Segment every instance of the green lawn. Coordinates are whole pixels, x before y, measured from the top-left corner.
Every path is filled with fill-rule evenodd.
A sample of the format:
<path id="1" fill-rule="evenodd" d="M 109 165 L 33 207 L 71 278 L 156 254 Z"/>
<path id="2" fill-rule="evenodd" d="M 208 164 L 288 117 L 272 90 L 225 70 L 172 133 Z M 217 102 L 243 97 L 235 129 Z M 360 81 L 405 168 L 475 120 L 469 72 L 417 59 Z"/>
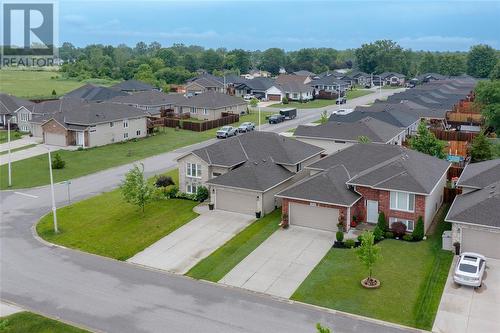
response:
<path id="1" fill-rule="evenodd" d="M 197 132 L 167 128 L 153 136 L 138 140 L 114 144 L 77 151 L 59 150 L 60 157 L 67 162 L 64 169 L 54 170 L 54 181 L 58 182 L 90 174 L 99 171 L 139 160 L 147 157 L 174 150 L 181 147 L 201 142 L 215 137 L 216 129 L 203 132 Z M 47 155 L 41 155 L 12 163 L 12 188 L 25 188 L 49 184 L 49 176 Z M 8 189 L 7 165 L 1 165 L 0 170 L 0 189 Z M 240 122 L 233 126 L 245 121 L 254 121 L 257 125 L 258 112 L 252 112 L 239 118 Z M 261 112 L 261 117 L 264 124 L 266 112 Z"/>
<path id="2" fill-rule="evenodd" d="M 4 317 L 0 317 L 0 332 L 7 333 L 52 333 L 56 332 L 61 333 L 86 333 L 88 331 L 51 319 L 29 312 L 20 312 Z"/>
<path id="3" fill-rule="evenodd" d="M 188 271 L 187 275 L 194 278 L 217 282 L 223 277 L 264 241 L 275 231 L 279 228 L 281 213 L 279 209 L 254 222 L 210 255 L 201 261 Z"/>
<path id="4" fill-rule="evenodd" d="M 14 95 L 18 97 L 35 99 L 38 98 L 53 98 L 52 91 L 56 90 L 56 96 L 60 96 L 87 83 L 93 83 L 103 85 L 111 85 L 117 82 L 108 80 L 98 79 L 93 79 L 81 81 L 62 78 L 62 73 L 55 71 L 29 71 L 2 69 L 0 72 L 0 91 L 6 93 Z"/>
<path id="5" fill-rule="evenodd" d="M 11 148 L 11 153 L 12 153 L 23 150 L 35 147 L 37 145 L 35 144 L 31 144 L 24 146 L 12 149 Z M 4 155 L 8 154 L 8 150 L 5 150 L 0 152 L 0 155 Z"/>
<path id="6" fill-rule="evenodd" d="M 365 89 L 353 89 L 355 90 L 351 90 L 347 91 L 347 99 L 348 101 L 354 98 L 356 98 L 367 95 L 373 93 L 373 91 Z"/>
<path id="7" fill-rule="evenodd" d="M 52 212 L 43 217 L 36 228 L 39 235 L 49 242 L 120 260 L 126 260 L 193 219 L 199 215 L 192 210 L 198 203 L 190 200 L 174 199 L 155 201 L 147 205 L 144 216 L 139 208 L 124 201 L 120 190 L 116 189 L 57 210 L 59 233 L 55 234 L 53 230 Z M 178 170 L 174 170 L 167 173 L 178 183 Z"/>
<path id="8" fill-rule="evenodd" d="M 419 328 L 424 329 L 431 329 L 452 260 L 453 256 L 451 252 L 441 250 L 441 234 L 448 224 L 442 221 L 447 209 L 442 209 L 438 217 L 441 221 L 436 232 L 425 241 L 412 243 L 394 240 L 385 240 L 380 243 L 382 257 L 374 269 L 374 276 L 382 282 L 380 289 L 372 290 L 364 289 L 359 283 L 367 274 L 366 270 L 362 265 L 356 255 L 354 249 L 331 249 L 291 297 L 296 300 L 347 312 Z"/>
<path id="9" fill-rule="evenodd" d="M 4 143 L 8 142 L 8 135 L 7 130 L 0 130 L 0 143 Z M 18 131 L 11 131 L 11 141 L 18 140 L 16 139 L 21 139 L 23 133 L 22 133 Z"/>

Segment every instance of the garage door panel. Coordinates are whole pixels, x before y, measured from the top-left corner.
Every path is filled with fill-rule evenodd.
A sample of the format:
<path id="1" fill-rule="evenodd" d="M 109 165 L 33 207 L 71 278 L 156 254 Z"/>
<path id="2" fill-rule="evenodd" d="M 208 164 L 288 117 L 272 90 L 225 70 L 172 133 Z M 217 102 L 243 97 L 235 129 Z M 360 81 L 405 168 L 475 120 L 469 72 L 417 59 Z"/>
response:
<path id="1" fill-rule="evenodd" d="M 46 132 L 45 134 L 45 138 L 44 143 L 49 145 L 62 146 L 66 146 L 66 139 L 65 135 L 61 134 L 51 133 Z"/>
<path id="2" fill-rule="evenodd" d="M 500 259 L 500 233 L 490 232 L 486 231 L 467 228 L 462 228 L 462 242 L 461 246 L 463 252 L 476 252 L 480 254 L 484 255 L 489 258 Z"/>
<path id="3" fill-rule="evenodd" d="M 256 194 L 252 193 L 253 192 L 234 191 L 222 189 L 216 189 L 216 208 L 218 209 L 241 213 L 246 214 L 254 215 L 256 211 Z"/>
<path id="4" fill-rule="evenodd" d="M 339 213 L 338 209 L 328 208 L 316 206 L 311 206 L 306 204 L 290 203 L 289 210 L 289 222 L 291 225 L 295 225 L 330 231 L 338 231 L 337 226 Z"/>
<path id="5" fill-rule="evenodd" d="M 268 94 L 268 100 L 273 101 L 279 101 L 281 100 L 281 96 L 279 95 L 272 94 Z"/>

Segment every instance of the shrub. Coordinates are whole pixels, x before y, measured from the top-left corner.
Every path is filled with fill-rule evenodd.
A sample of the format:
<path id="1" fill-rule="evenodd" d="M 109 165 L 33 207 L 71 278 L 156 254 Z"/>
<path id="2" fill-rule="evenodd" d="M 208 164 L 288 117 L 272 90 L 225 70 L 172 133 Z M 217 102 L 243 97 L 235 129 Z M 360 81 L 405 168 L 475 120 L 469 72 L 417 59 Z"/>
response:
<path id="1" fill-rule="evenodd" d="M 385 216 L 384 212 L 380 212 L 378 216 L 377 227 L 383 232 L 389 231 L 388 230 L 388 225 Z"/>
<path id="2" fill-rule="evenodd" d="M 414 240 L 419 241 L 423 239 L 424 235 L 424 225 L 423 220 L 421 216 L 418 217 L 417 223 L 414 230 L 412 234 Z"/>
<path id="3" fill-rule="evenodd" d="M 61 157 L 59 153 L 55 153 L 51 163 L 53 169 L 62 169 L 64 168 L 66 163 Z"/>
<path id="4" fill-rule="evenodd" d="M 162 175 L 158 176 L 155 182 L 155 186 L 158 187 L 163 187 L 163 188 L 168 186 L 175 185 L 175 183 L 171 177 L 169 176 Z"/>
<path id="5" fill-rule="evenodd" d="M 52 96 L 56 96 L 57 95 L 56 90 L 53 89 L 52 92 Z"/>
<path id="6" fill-rule="evenodd" d="M 207 188 L 203 186 L 201 186 L 197 188 L 197 191 L 195 196 L 195 200 L 202 202 L 209 198 L 209 192 Z"/>
<path id="7" fill-rule="evenodd" d="M 258 99 L 256 99 L 255 97 L 251 99 L 250 102 L 250 106 L 255 107 L 257 107 L 258 103 Z"/>
<path id="8" fill-rule="evenodd" d="M 390 239 L 394 238 L 394 233 L 389 231 L 387 232 L 385 232 L 384 237 L 388 239 Z"/>
<path id="9" fill-rule="evenodd" d="M 337 231 L 336 235 L 336 239 L 338 242 L 342 242 L 344 238 L 344 233 L 341 231 Z"/>
<path id="10" fill-rule="evenodd" d="M 395 237 L 401 237 L 406 234 L 406 225 L 401 222 L 394 222 L 396 223 L 392 223 L 391 227 L 393 234 L 394 232 Z"/>
<path id="11" fill-rule="evenodd" d="M 289 99 L 285 96 L 284 98 L 283 96 L 282 103 L 283 104 L 289 104 Z"/>
<path id="12" fill-rule="evenodd" d="M 379 241 L 383 239 L 383 235 L 384 233 L 378 226 L 376 227 L 375 228 L 373 232 L 374 238 L 375 241 Z"/>
<path id="13" fill-rule="evenodd" d="M 85 149 L 81 146 L 80 145 L 77 149 L 77 151 L 82 151 Z"/>
<path id="14" fill-rule="evenodd" d="M 165 193 L 166 197 L 169 198 L 176 198 L 179 192 L 179 190 L 177 186 L 173 186 L 172 188 L 168 189 Z"/>
<path id="15" fill-rule="evenodd" d="M 413 240 L 413 236 L 410 234 L 407 234 L 403 235 L 402 239 L 406 241 L 411 241 Z"/>
<path id="16" fill-rule="evenodd" d="M 361 235 L 360 234 L 357 238 L 358 241 L 361 242 L 362 242 L 363 236 Z"/>
<path id="17" fill-rule="evenodd" d="M 355 245 L 355 241 L 352 239 L 347 239 L 344 243 L 346 248 L 353 248 Z"/>

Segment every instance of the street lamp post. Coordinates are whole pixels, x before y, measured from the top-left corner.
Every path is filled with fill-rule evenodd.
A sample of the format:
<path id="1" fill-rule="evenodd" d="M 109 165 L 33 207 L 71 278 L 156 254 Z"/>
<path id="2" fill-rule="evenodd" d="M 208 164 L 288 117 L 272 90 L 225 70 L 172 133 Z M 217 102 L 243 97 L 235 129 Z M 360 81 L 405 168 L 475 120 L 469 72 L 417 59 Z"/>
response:
<path id="1" fill-rule="evenodd" d="M 50 175 L 51 193 L 52 205 L 53 216 L 54 232 L 57 233 L 59 232 L 58 229 L 55 200 L 54 187 L 53 177 L 52 166 L 51 154 L 50 149 L 46 147 L 48 151 L 48 152 L 49 171 Z"/>
<path id="2" fill-rule="evenodd" d="M 8 137 L 8 186 L 11 187 L 12 185 L 12 180 L 11 161 L 11 147 L 10 128 L 11 118 L 9 118 L 7 122 L 8 134 L 7 133 Z"/>
<path id="3" fill-rule="evenodd" d="M 259 105 L 258 110 L 258 131 L 262 130 L 261 129 L 261 108 Z"/>

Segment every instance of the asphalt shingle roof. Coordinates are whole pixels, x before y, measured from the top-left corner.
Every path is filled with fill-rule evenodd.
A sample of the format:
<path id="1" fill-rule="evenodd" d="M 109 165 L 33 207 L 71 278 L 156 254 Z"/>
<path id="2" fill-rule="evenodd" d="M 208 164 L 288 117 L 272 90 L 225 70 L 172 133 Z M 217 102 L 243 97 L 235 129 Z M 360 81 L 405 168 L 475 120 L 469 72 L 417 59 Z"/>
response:
<path id="1" fill-rule="evenodd" d="M 365 136 L 375 143 L 385 143 L 389 141 L 400 134 L 403 130 L 402 128 L 394 126 L 386 122 L 375 119 L 370 116 L 366 116 L 363 118 L 353 122 L 339 122 L 329 121 L 328 123 L 315 126 L 300 125 L 295 131 L 294 136 L 299 137 L 315 138 L 346 141 L 357 141 L 360 136 Z"/>
<path id="2" fill-rule="evenodd" d="M 144 91 L 122 96 L 118 96 L 111 99 L 110 102 L 132 105 L 145 106 L 153 106 L 170 105 L 174 105 L 182 103 L 188 99 L 182 94 L 176 93 L 167 94 L 156 90 L 152 90 L 150 91 Z"/>
<path id="3" fill-rule="evenodd" d="M 358 107 L 352 112 L 348 114 L 342 115 L 333 114 L 329 117 L 329 121 L 336 122 L 356 122 L 368 116 L 375 119 L 385 122 L 396 127 L 403 127 L 405 128 L 417 122 L 420 118 L 418 115 L 412 112 L 405 112 L 396 108 L 391 107 L 391 103 L 383 107 Z"/>
<path id="4" fill-rule="evenodd" d="M 317 174 L 311 177 L 297 183 L 277 194 L 277 196 L 307 200 L 326 203 L 332 203 L 344 206 L 352 206 L 361 196 L 348 188 L 346 184 L 349 179 L 349 174 L 342 164 L 330 168 L 323 172 Z"/>
<path id="5" fill-rule="evenodd" d="M 0 114 L 6 114 L 8 115 L 13 113 L 23 106 L 29 109 L 34 105 L 34 103 L 30 101 L 22 99 L 19 98 L 12 95 L 7 94 L 3 93 L 0 93 Z"/>
<path id="6" fill-rule="evenodd" d="M 181 101 L 177 104 L 180 106 L 195 107 L 200 108 L 215 109 L 232 106 L 241 105 L 248 105 L 242 98 L 233 96 L 226 94 L 213 91 L 207 91 L 207 92 L 200 94 L 194 96 Z"/>
<path id="7" fill-rule="evenodd" d="M 463 171 L 461 175 L 457 184 L 458 186 L 478 188 L 483 188 L 493 183 L 500 181 L 500 159 L 491 160 L 477 163 L 472 163 L 467 165 Z"/>
<path id="8" fill-rule="evenodd" d="M 94 101 L 96 102 L 101 101 L 105 101 L 117 96 L 126 96 L 128 93 L 114 89 L 106 87 L 98 86 L 90 84 L 85 85 L 65 94 L 62 98 L 79 98 L 88 101 Z"/>
<path id="9" fill-rule="evenodd" d="M 129 79 L 121 82 L 112 86 L 111 88 L 122 91 L 149 91 L 154 89 L 156 88 L 147 83 L 137 80 L 133 79 Z"/>

